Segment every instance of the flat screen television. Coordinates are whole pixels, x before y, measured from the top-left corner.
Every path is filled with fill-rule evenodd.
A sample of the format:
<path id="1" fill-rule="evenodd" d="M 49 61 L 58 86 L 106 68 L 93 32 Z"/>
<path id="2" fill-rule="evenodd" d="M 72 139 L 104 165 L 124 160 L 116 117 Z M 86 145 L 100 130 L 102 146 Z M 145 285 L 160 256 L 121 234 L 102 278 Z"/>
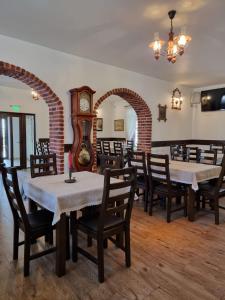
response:
<path id="1" fill-rule="evenodd" d="M 201 93 L 201 110 L 204 111 L 212 111 L 225 110 L 225 88 L 220 88 L 216 89 L 203 91 Z"/>

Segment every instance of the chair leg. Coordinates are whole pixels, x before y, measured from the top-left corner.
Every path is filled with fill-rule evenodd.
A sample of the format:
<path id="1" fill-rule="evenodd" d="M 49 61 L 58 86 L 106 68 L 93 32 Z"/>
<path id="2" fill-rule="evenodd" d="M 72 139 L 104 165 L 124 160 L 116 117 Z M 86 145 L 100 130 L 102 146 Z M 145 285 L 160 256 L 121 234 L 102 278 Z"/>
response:
<path id="1" fill-rule="evenodd" d="M 69 260 L 70 258 L 70 217 L 66 217 L 66 259 Z"/>
<path id="2" fill-rule="evenodd" d="M 125 252 L 126 266 L 129 267 L 131 266 L 131 260 L 130 245 L 130 228 L 126 228 L 125 231 Z"/>
<path id="3" fill-rule="evenodd" d="M 92 245 L 92 237 L 88 235 L 87 238 L 87 247 L 91 247 Z"/>
<path id="4" fill-rule="evenodd" d="M 104 249 L 107 249 L 108 247 L 108 242 L 107 237 L 105 240 L 104 238 L 103 245 Z"/>
<path id="5" fill-rule="evenodd" d="M 171 197 L 168 197 L 167 202 L 167 223 L 170 223 L 171 219 L 171 201 L 172 201 Z"/>
<path id="6" fill-rule="evenodd" d="M 149 215 L 152 216 L 153 204 L 153 192 L 151 191 L 149 191 Z"/>
<path id="7" fill-rule="evenodd" d="M 45 236 L 45 242 L 51 245 L 53 245 L 53 230 L 52 230 L 47 234 Z"/>
<path id="8" fill-rule="evenodd" d="M 205 209 L 205 199 L 206 198 L 202 197 L 202 208 Z"/>
<path id="9" fill-rule="evenodd" d="M 219 225 L 219 202 L 218 197 L 216 200 L 215 198 L 214 204 L 215 218 L 215 224 L 218 225 Z"/>
<path id="10" fill-rule="evenodd" d="M 77 227 L 76 220 L 73 222 L 72 237 L 72 260 L 73 262 L 77 262 L 78 258 L 78 231 Z"/>
<path id="11" fill-rule="evenodd" d="M 25 236 L 24 252 L 24 277 L 29 276 L 29 271 L 30 267 L 29 269 L 30 263 L 30 239 Z"/>
<path id="12" fill-rule="evenodd" d="M 146 188 L 144 191 L 144 211 L 147 212 L 148 210 L 148 197 L 149 199 L 148 195 L 148 191 Z"/>
<path id="13" fill-rule="evenodd" d="M 98 279 L 100 283 L 104 282 L 104 250 L 103 241 L 103 237 L 101 237 L 97 239 L 97 252 L 98 268 Z"/>
<path id="14" fill-rule="evenodd" d="M 187 217 L 187 195 L 184 195 L 184 216 Z"/>
<path id="15" fill-rule="evenodd" d="M 19 237 L 19 228 L 17 224 L 14 224 L 14 230 L 13 245 L 13 260 L 17 260 L 18 258 L 18 251 L 19 245 L 18 247 Z"/>

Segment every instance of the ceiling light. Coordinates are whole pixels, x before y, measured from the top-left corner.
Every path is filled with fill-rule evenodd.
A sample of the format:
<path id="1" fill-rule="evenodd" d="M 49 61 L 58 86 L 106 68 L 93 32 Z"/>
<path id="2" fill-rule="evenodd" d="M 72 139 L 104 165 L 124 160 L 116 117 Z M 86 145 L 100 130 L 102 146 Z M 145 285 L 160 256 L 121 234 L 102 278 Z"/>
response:
<path id="1" fill-rule="evenodd" d="M 39 95 L 33 88 L 31 92 L 32 97 L 35 101 L 38 100 L 39 100 Z"/>
<path id="2" fill-rule="evenodd" d="M 161 55 L 166 56 L 169 62 L 175 63 L 178 55 L 183 55 L 185 47 L 186 47 L 191 40 L 190 36 L 186 35 L 185 30 L 185 28 L 183 28 L 178 36 L 174 36 L 173 27 L 173 20 L 176 14 L 176 10 L 172 10 L 168 12 L 169 17 L 171 21 L 171 25 L 169 34 L 169 38 L 167 44 L 167 48 L 163 50 L 162 47 L 165 43 L 164 41 L 159 39 L 159 33 L 155 33 L 153 42 L 149 44 L 149 47 L 153 49 L 155 59 L 157 60 L 159 59 Z"/>

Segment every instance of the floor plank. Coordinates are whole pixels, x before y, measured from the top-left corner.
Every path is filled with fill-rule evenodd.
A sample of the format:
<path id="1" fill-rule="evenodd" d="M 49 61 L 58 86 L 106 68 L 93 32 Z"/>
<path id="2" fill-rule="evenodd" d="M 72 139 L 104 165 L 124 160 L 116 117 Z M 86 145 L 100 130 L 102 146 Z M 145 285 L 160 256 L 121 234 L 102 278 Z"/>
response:
<path id="1" fill-rule="evenodd" d="M 77 263 L 67 262 L 67 275 L 59 279 L 55 274 L 55 255 L 51 254 L 31 262 L 31 270 L 29 278 L 23 278 L 23 246 L 19 252 L 19 259 L 16 263 L 12 259 L 12 216 L 1 185 L 0 199 L 0 299 L 65 299 L 110 300 L 125 299 L 202 299 L 206 300 L 217 299 L 225 299 L 225 212 L 221 212 L 221 222 L 219 226 L 214 225 L 213 215 L 201 213 L 196 222 L 190 223 L 183 217 L 178 218 L 169 224 L 165 223 L 165 217 L 159 210 L 150 218 L 143 210 L 141 203 L 136 203 L 133 211 L 131 227 L 132 255 L 132 266 L 128 270 L 124 265 L 124 253 L 117 249 L 109 242 L 109 247 L 105 252 L 105 283 L 99 284 L 97 280 L 97 269 L 95 265 L 80 255 Z M 34 251 L 44 246 L 44 239 L 32 247 Z M 87 242 L 81 235 L 79 239 L 84 246 Z M 95 254 L 95 246 L 91 251 Z"/>

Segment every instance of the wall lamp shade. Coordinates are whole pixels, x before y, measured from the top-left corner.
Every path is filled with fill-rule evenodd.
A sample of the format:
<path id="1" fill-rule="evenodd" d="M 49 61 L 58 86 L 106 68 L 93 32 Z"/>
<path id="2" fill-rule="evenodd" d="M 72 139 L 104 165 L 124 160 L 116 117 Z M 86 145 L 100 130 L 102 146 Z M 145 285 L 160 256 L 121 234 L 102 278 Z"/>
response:
<path id="1" fill-rule="evenodd" d="M 173 90 L 172 95 L 172 105 L 171 107 L 172 109 L 181 110 L 181 106 L 183 102 L 183 100 L 180 90 L 177 88 Z"/>

